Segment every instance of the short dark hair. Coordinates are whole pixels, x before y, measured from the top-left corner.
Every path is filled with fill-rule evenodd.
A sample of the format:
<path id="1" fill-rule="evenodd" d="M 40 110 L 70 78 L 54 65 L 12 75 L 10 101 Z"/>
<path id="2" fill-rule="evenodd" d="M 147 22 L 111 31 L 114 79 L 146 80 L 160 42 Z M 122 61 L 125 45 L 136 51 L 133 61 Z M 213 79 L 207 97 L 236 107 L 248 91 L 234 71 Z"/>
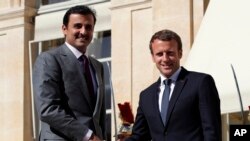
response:
<path id="1" fill-rule="evenodd" d="M 178 50 L 182 50 L 182 42 L 180 36 L 176 33 L 170 30 L 166 29 L 159 31 L 154 34 L 151 38 L 149 46 L 151 54 L 153 53 L 152 48 L 152 43 L 155 41 L 153 40 L 159 39 L 157 40 L 168 41 L 175 40 L 178 44 Z"/>
<path id="2" fill-rule="evenodd" d="M 93 16 L 94 20 L 94 25 L 96 22 L 96 14 L 95 10 L 90 8 L 90 7 L 83 5 L 76 5 L 78 6 L 71 7 L 65 14 L 63 18 L 63 25 L 68 26 L 69 18 L 71 14 L 77 14 L 86 15 L 91 14 Z"/>

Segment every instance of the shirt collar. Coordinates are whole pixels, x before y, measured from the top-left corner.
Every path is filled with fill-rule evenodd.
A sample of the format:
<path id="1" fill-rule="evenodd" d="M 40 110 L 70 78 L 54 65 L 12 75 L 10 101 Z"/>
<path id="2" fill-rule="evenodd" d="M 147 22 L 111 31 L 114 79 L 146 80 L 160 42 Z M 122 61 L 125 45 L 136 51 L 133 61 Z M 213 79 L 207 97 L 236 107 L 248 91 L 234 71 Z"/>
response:
<path id="1" fill-rule="evenodd" d="M 169 78 L 166 78 L 164 75 L 160 74 L 161 81 L 161 85 L 164 85 L 163 81 L 166 79 L 170 79 L 173 81 L 171 82 L 176 82 L 177 79 L 180 73 L 181 69 L 181 67 L 179 67 L 175 73 Z"/>
<path id="2" fill-rule="evenodd" d="M 68 43 L 66 41 L 65 43 L 66 45 L 72 52 L 76 57 L 77 59 L 83 55 L 83 53 L 82 53 L 74 47 Z"/>

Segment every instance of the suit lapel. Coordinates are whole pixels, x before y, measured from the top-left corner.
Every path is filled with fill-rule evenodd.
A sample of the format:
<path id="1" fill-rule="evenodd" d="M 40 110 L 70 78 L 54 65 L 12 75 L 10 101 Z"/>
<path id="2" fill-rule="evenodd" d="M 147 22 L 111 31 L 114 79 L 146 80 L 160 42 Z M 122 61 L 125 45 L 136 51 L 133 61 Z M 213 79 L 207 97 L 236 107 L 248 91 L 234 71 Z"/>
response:
<path id="1" fill-rule="evenodd" d="M 160 87 L 159 89 L 161 79 L 159 78 L 156 83 L 154 83 L 152 88 L 150 89 L 149 93 L 153 95 L 152 96 L 151 98 L 153 99 L 152 102 L 153 109 L 152 113 L 157 113 L 155 121 L 159 121 L 159 124 L 158 125 L 162 124 L 162 127 L 164 127 L 164 123 L 162 121 L 161 115 L 160 113 L 158 99 L 159 101 L 159 95 Z M 151 101 L 150 99 L 149 101 Z M 150 102 L 149 104 L 151 104 Z"/>
<path id="2" fill-rule="evenodd" d="M 96 103 L 94 113 L 95 114 L 99 108 L 100 110 L 102 105 L 101 102 L 102 104 L 103 94 L 101 88 L 103 88 L 105 87 L 100 85 L 104 85 L 102 81 L 103 81 L 102 78 L 101 74 L 102 74 L 101 66 L 97 64 L 96 60 L 90 56 L 89 57 L 90 62 L 93 67 L 95 72 L 95 76 L 97 84 L 97 91 L 96 95 L 97 95 L 96 99 Z"/>
<path id="3" fill-rule="evenodd" d="M 101 84 L 102 84 L 102 75 L 101 77 L 102 72 L 101 71 L 100 73 L 101 69 L 100 65 L 96 64 L 95 60 L 96 62 L 96 60 L 89 56 L 89 58 L 90 62 L 94 69 L 95 73 L 96 80 L 97 82 L 97 86 Z"/>
<path id="4" fill-rule="evenodd" d="M 176 82 L 175 87 L 170 100 L 169 105 L 168 111 L 166 119 L 166 126 L 164 127 L 167 127 L 169 119 L 171 116 L 172 112 L 179 97 L 182 91 L 183 87 L 184 87 L 187 80 L 186 78 L 185 80 L 186 73 L 187 75 L 187 69 L 186 71 L 183 67 L 180 73 Z"/>
<path id="5" fill-rule="evenodd" d="M 60 52 L 61 58 L 65 64 L 65 68 L 61 69 L 64 70 L 69 70 L 73 72 L 77 75 L 79 76 L 77 81 L 80 83 L 76 84 L 80 87 L 78 88 L 82 91 L 81 92 L 87 100 L 88 102 L 88 104 L 92 110 L 93 110 L 91 99 L 90 99 L 88 90 L 85 78 L 83 74 L 82 67 L 75 56 L 65 44 L 61 46 L 61 50 Z M 79 85 L 77 84 L 81 84 Z"/>

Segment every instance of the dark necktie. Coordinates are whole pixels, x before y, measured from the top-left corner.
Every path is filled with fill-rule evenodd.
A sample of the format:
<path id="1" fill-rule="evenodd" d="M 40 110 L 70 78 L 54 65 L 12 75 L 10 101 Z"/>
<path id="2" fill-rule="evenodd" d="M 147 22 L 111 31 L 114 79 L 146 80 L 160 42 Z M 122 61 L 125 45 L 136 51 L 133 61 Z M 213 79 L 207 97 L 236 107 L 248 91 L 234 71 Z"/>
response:
<path id="1" fill-rule="evenodd" d="M 88 58 L 84 55 L 82 55 L 83 62 L 84 72 L 84 76 L 85 76 L 88 89 L 90 95 L 92 99 L 93 100 L 95 93 L 94 95 L 94 90 L 92 77 L 91 75 L 89 62 Z"/>
<path id="2" fill-rule="evenodd" d="M 162 98 L 161 109 L 161 117 L 164 124 L 165 125 L 167 114 L 169 104 L 169 100 L 170 90 L 171 79 L 167 79 L 165 80 L 164 81 L 165 87 Z"/>

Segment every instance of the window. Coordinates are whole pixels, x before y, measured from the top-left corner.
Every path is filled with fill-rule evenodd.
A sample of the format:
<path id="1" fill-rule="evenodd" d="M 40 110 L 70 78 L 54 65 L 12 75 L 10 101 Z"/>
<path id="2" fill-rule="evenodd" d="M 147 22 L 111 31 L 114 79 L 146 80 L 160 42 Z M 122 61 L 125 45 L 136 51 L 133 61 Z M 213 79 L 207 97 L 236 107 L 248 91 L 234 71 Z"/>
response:
<path id="1" fill-rule="evenodd" d="M 89 46 L 87 52 L 87 54 L 97 59 L 101 62 L 102 62 L 104 69 L 105 86 L 106 102 L 106 123 L 107 141 L 111 141 L 111 99 L 111 95 L 112 91 L 110 79 L 111 73 L 110 75 L 111 65 L 111 31 L 109 30 L 107 31 L 99 32 L 94 35 L 92 43 Z"/>
<path id="2" fill-rule="evenodd" d="M 111 53 L 111 31 L 109 31 L 111 30 L 94 33 L 94 36 L 92 42 L 89 46 L 87 52 L 87 54 L 92 56 L 99 60 L 103 65 L 104 69 L 105 84 L 106 100 L 105 98 L 106 106 L 106 123 L 107 141 L 111 141 L 111 92 L 112 88 L 111 87 L 110 79 Z M 36 58 L 40 53 L 45 51 L 56 47 L 64 43 L 64 38 L 60 38 L 60 39 L 49 40 L 36 42 L 30 42 L 30 50 L 29 54 L 30 60 L 30 65 L 31 73 L 32 71 L 33 65 Z M 33 117 L 33 131 L 36 139 L 38 138 L 40 128 L 39 121 L 37 114 L 34 107 L 34 101 L 32 101 Z M 31 75 L 31 82 L 32 80 L 32 74 Z M 34 100 L 34 98 L 31 99 Z"/>

